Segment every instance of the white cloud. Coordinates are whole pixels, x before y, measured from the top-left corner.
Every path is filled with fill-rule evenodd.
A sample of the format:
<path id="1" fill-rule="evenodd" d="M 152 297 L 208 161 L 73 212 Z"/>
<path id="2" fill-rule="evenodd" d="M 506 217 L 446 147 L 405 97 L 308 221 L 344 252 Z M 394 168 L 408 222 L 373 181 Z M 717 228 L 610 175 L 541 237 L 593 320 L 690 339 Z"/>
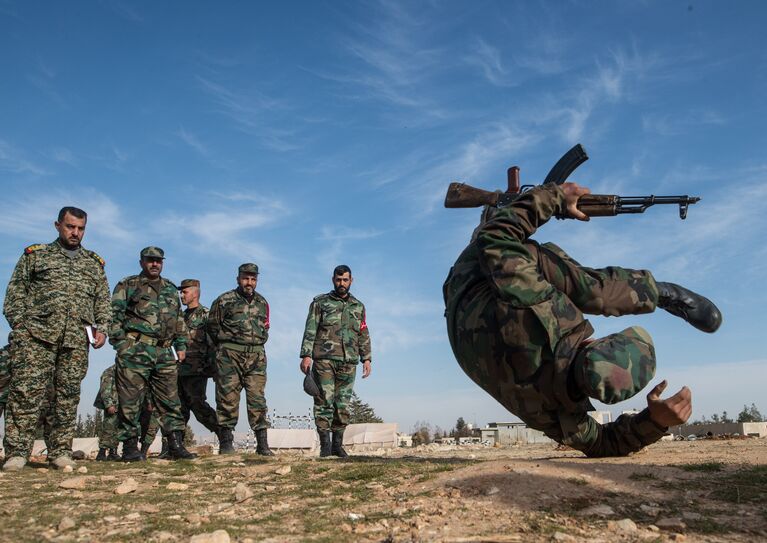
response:
<path id="1" fill-rule="evenodd" d="M 188 131 L 182 126 L 175 134 L 186 144 L 197 152 L 204 157 L 207 157 L 209 155 L 209 151 L 207 147 L 198 139 L 196 135 Z"/>
<path id="2" fill-rule="evenodd" d="M 33 162 L 26 157 L 24 152 L 18 149 L 7 141 L 0 140 L 0 171 L 6 171 L 17 174 L 30 174 L 40 176 L 50 173 L 41 166 Z"/>

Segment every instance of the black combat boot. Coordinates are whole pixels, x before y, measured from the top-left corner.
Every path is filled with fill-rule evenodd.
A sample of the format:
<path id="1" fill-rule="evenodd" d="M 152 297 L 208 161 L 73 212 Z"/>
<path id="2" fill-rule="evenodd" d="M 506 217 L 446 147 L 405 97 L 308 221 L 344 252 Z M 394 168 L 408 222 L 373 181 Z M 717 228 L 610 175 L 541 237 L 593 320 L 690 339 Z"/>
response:
<path id="1" fill-rule="evenodd" d="M 146 458 L 147 460 L 151 443 L 143 441 L 142 442 L 141 449 L 141 453 L 145 460 Z"/>
<path id="2" fill-rule="evenodd" d="M 340 430 L 333 431 L 332 442 L 332 454 L 341 458 L 345 458 L 349 456 L 343 447 L 343 441 L 344 429 Z"/>
<path id="3" fill-rule="evenodd" d="M 263 456 L 274 456 L 274 453 L 270 449 L 268 444 L 267 435 L 267 428 L 255 430 L 255 432 L 257 443 L 256 453 Z"/>
<path id="4" fill-rule="evenodd" d="M 721 324 L 722 318 L 720 311 L 710 300 L 683 287 L 674 283 L 656 282 L 659 293 L 658 306 L 672 314 L 683 319 L 699 330 L 709 333 L 715 332 Z"/>
<path id="5" fill-rule="evenodd" d="M 182 459 L 189 460 L 197 457 L 197 455 L 189 452 L 184 446 L 183 441 L 184 431 L 182 430 L 172 431 L 167 437 L 169 459 Z"/>
<path id="6" fill-rule="evenodd" d="M 161 451 L 157 458 L 160 459 L 167 460 L 171 459 L 168 446 L 168 441 L 167 437 L 163 436 L 161 440 Z"/>
<path id="7" fill-rule="evenodd" d="M 234 454 L 235 450 L 233 446 L 233 435 L 231 429 L 221 427 L 218 433 L 219 443 L 219 454 Z"/>
<path id="8" fill-rule="evenodd" d="M 327 457 L 332 455 L 331 445 L 331 441 L 330 432 L 326 430 L 318 430 L 318 433 L 320 441 L 320 457 Z"/>
<path id="9" fill-rule="evenodd" d="M 134 462 L 141 461 L 145 460 L 138 448 L 138 438 L 132 437 L 123 442 L 123 447 L 122 462 Z"/>
<path id="10" fill-rule="evenodd" d="M 121 459 L 117 452 L 117 448 L 110 448 L 109 451 L 107 458 L 108 461 L 120 461 Z"/>
<path id="11" fill-rule="evenodd" d="M 99 448 L 98 454 L 97 455 L 95 459 L 97 461 L 106 461 L 108 460 L 107 453 L 108 448 Z"/>

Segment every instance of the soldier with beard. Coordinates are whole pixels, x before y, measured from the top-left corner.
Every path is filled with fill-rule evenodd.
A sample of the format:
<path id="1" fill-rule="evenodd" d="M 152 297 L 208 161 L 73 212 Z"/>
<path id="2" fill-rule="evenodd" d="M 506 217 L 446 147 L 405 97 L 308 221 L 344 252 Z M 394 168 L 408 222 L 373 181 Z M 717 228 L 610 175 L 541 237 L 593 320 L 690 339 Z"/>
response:
<path id="1" fill-rule="evenodd" d="M 301 358 L 300 369 L 306 374 L 311 370 L 322 394 L 314 399 L 314 417 L 321 444 L 320 457 L 333 456 L 348 457 L 343 447 L 343 435 L 349 420 L 348 404 L 352 394 L 358 362 L 363 361 L 363 379 L 371 374 L 371 344 L 364 305 L 349 292 L 353 279 L 350 268 L 344 264 L 335 268 L 332 276 L 333 290 L 314 298 L 309 308 L 300 354 Z"/>

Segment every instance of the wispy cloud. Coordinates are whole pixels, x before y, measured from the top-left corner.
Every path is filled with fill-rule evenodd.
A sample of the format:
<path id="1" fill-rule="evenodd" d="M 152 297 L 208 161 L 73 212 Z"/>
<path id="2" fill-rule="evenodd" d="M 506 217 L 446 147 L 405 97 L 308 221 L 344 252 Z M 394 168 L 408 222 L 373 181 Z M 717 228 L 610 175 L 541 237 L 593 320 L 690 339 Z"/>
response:
<path id="1" fill-rule="evenodd" d="M 702 110 L 698 109 L 685 112 L 662 114 L 649 114 L 642 117 L 642 123 L 643 129 L 647 132 L 664 136 L 669 136 L 687 134 L 698 129 L 703 126 L 710 125 L 724 125 L 726 121 L 725 117 L 713 110 Z"/>
<path id="2" fill-rule="evenodd" d="M 143 16 L 131 4 L 118 0 L 102 0 L 102 4 L 106 5 L 110 9 L 121 18 L 136 23 L 142 23 L 144 20 Z"/>
<path id="3" fill-rule="evenodd" d="M 323 226 L 321 230 L 321 234 L 320 238 L 324 240 L 364 240 L 374 238 L 383 234 L 382 231 L 375 229 L 350 228 L 345 226 Z"/>
<path id="4" fill-rule="evenodd" d="M 209 151 L 207 147 L 198 139 L 196 135 L 188 131 L 182 126 L 176 133 L 176 134 L 183 142 L 196 151 L 201 155 L 205 157 L 209 156 Z"/>
<path id="5" fill-rule="evenodd" d="M 65 147 L 55 147 L 51 149 L 49 154 L 50 158 L 58 162 L 64 163 L 74 167 L 78 166 L 78 161 L 73 152 L 69 149 Z"/>
<path id="6" fill-rule="evenodd" d="M 481 38 L 477 38 L 472 46 L 472 52 L 464 56 L 464 60 L 468 65 L 477 67 L 487 80 L 494 85 L 501 86 L 511 86 L 512 84 L 507 68 L 504 66 L 499 49 L 489 44 Z"/>
<path id="7" fill-rule="evenodd" d="M 40 176 L 50 173 L 45 168 L 27 158 L 25 153 L 8 142 L 4 140 L 0 140 L 0 171 L 5 171 L 17 174 L 30 174 Z"/>

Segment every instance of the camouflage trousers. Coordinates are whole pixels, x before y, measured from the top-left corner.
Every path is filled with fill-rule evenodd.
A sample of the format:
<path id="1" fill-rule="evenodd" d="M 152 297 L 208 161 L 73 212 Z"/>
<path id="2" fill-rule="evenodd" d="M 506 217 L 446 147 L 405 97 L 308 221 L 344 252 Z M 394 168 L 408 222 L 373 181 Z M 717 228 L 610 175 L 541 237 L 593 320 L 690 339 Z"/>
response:
<path id="1" fill-rule="evenodd" d="M 218 433 L 219 427 L 216 411 L 207 401 L 207 396 L 206 392 L 208 377 L 195 375 L 193 376 L 178 376 L 178 386 L 182 415 L 187 424 L 191 413 L 194 413 L 195 417 L 205 428 L 214 433 Z"/>
<path id="2" fill-rule="evenodd" d="M 2 417 L 4 412 L 9 392 L 10 372 L 10 365 L 9 360 L 10 356 L 9 351 L 9 345 L 0 349 L 0 417 Z"/>
<path id="3" fill-rule="evenodd" d="M 320 359 L 313 362 L 312 371 L 315 380 L 318 384 L 322 394 L 314 399 L 314 410 L 315 424 L 318 430 L 327 431 L 343 430 L 349 423 L 349 412 L 348 407 L 352 392 L 356 374 L 357 364 L 333 360 Z"/>
<path id="4" fill-rule="evenodd" d="M 13 456 L 30 457 L 37 427 L 42 415 L 47 415 L 48 459 L 52 460 L 65 455 L 71 455 L 81 383 L 87 371 L 88 363 L 88 345 L 75 349 L 63 348 L 34 339 L 24 328 L 13 330 L 10 351 L 10 372 L 9 393 L 6 408 L 4 445 L 7 457 Z"/>
<path id="5" fill-rule="evenodd" d="M 508 252 L 489 245 L 479 252 L 480 267 L 487 275 L 488 283 L 479 283 L 460 300 L 457 311 L 448 326 L 451 343 L 461 366 L 469 376 L 503 405 L 533 428 L 540 430 L 553 439 L 594 456 L 624 455 L 660 438 L 663 433 L 650 419 L 647 411 L 636 417 L 625 416 L 603 427 L 586 414 L 592 408 L 589 397 L 610 404 L 632 397 L 648 383 L 655 373 L 655 352 L 651 338 L 644 329 L 635 326 L 596 340 L 587 339 L 594 331 L 582 313 L 610 316 L 646 313 L 655 310 L 658 294 L 654 279 L 649 272 L 615 267 L 596 269 L 583 267 L 554 244 L 540 244 L 529 241 L 511 243 Z M 547 299 L 527 305 L 524 301 L 539 284 L 552 290 Z"/>
<path id="6" fill-rule="evenodd" d="M 118 438 L 122 442 L 128 439 L 140 437 L 141 431 L 140 417 L 147 394 L 151 393 L 151 401 L 164 434 L 185 429 L 177 388 L 177 362 L 174 358 L 171 349 L 153 346 L 127 339 L 117 345 L 116 383 L 119 401 L 118 411 L 120 420 Z"/>
<path id="7" fill-rule="evenodd" d="M 119 418 L 117 412 L 111 415 L 104 411 L 101 427 L 99 431 L 99 448 L 115 449 L 118 447 L 119 441 L 117 437 Z"/>
<path id="8" fill-rule="evenodd" d="M 160 426 L 159 420 L 156 409 L 150 405 L 151 399 L 147 399 L 142 410 L 139 420 L 140 426 L 140 440 L 142 444 L 147 444 L 151 445 L 155 439 Z"/>
<path id="9" fill-rule="evenodd" d="M 254 352 L 244 352 L 220 346 L 216 354 L 217 375 L 216 380 L 216 412 L 218 425 L 223 428 L 234 429 L 237 423 L 239 416 L 240 395 L 244 387 L 246 395 L 248 420 L 251 428 L 255 430 L 266 429 L 269 425 L 266 417 L 267 411 L 267 406 L 264 394 L 267 377 L 267 361 L 265 352 L 262 346 Z"/>

